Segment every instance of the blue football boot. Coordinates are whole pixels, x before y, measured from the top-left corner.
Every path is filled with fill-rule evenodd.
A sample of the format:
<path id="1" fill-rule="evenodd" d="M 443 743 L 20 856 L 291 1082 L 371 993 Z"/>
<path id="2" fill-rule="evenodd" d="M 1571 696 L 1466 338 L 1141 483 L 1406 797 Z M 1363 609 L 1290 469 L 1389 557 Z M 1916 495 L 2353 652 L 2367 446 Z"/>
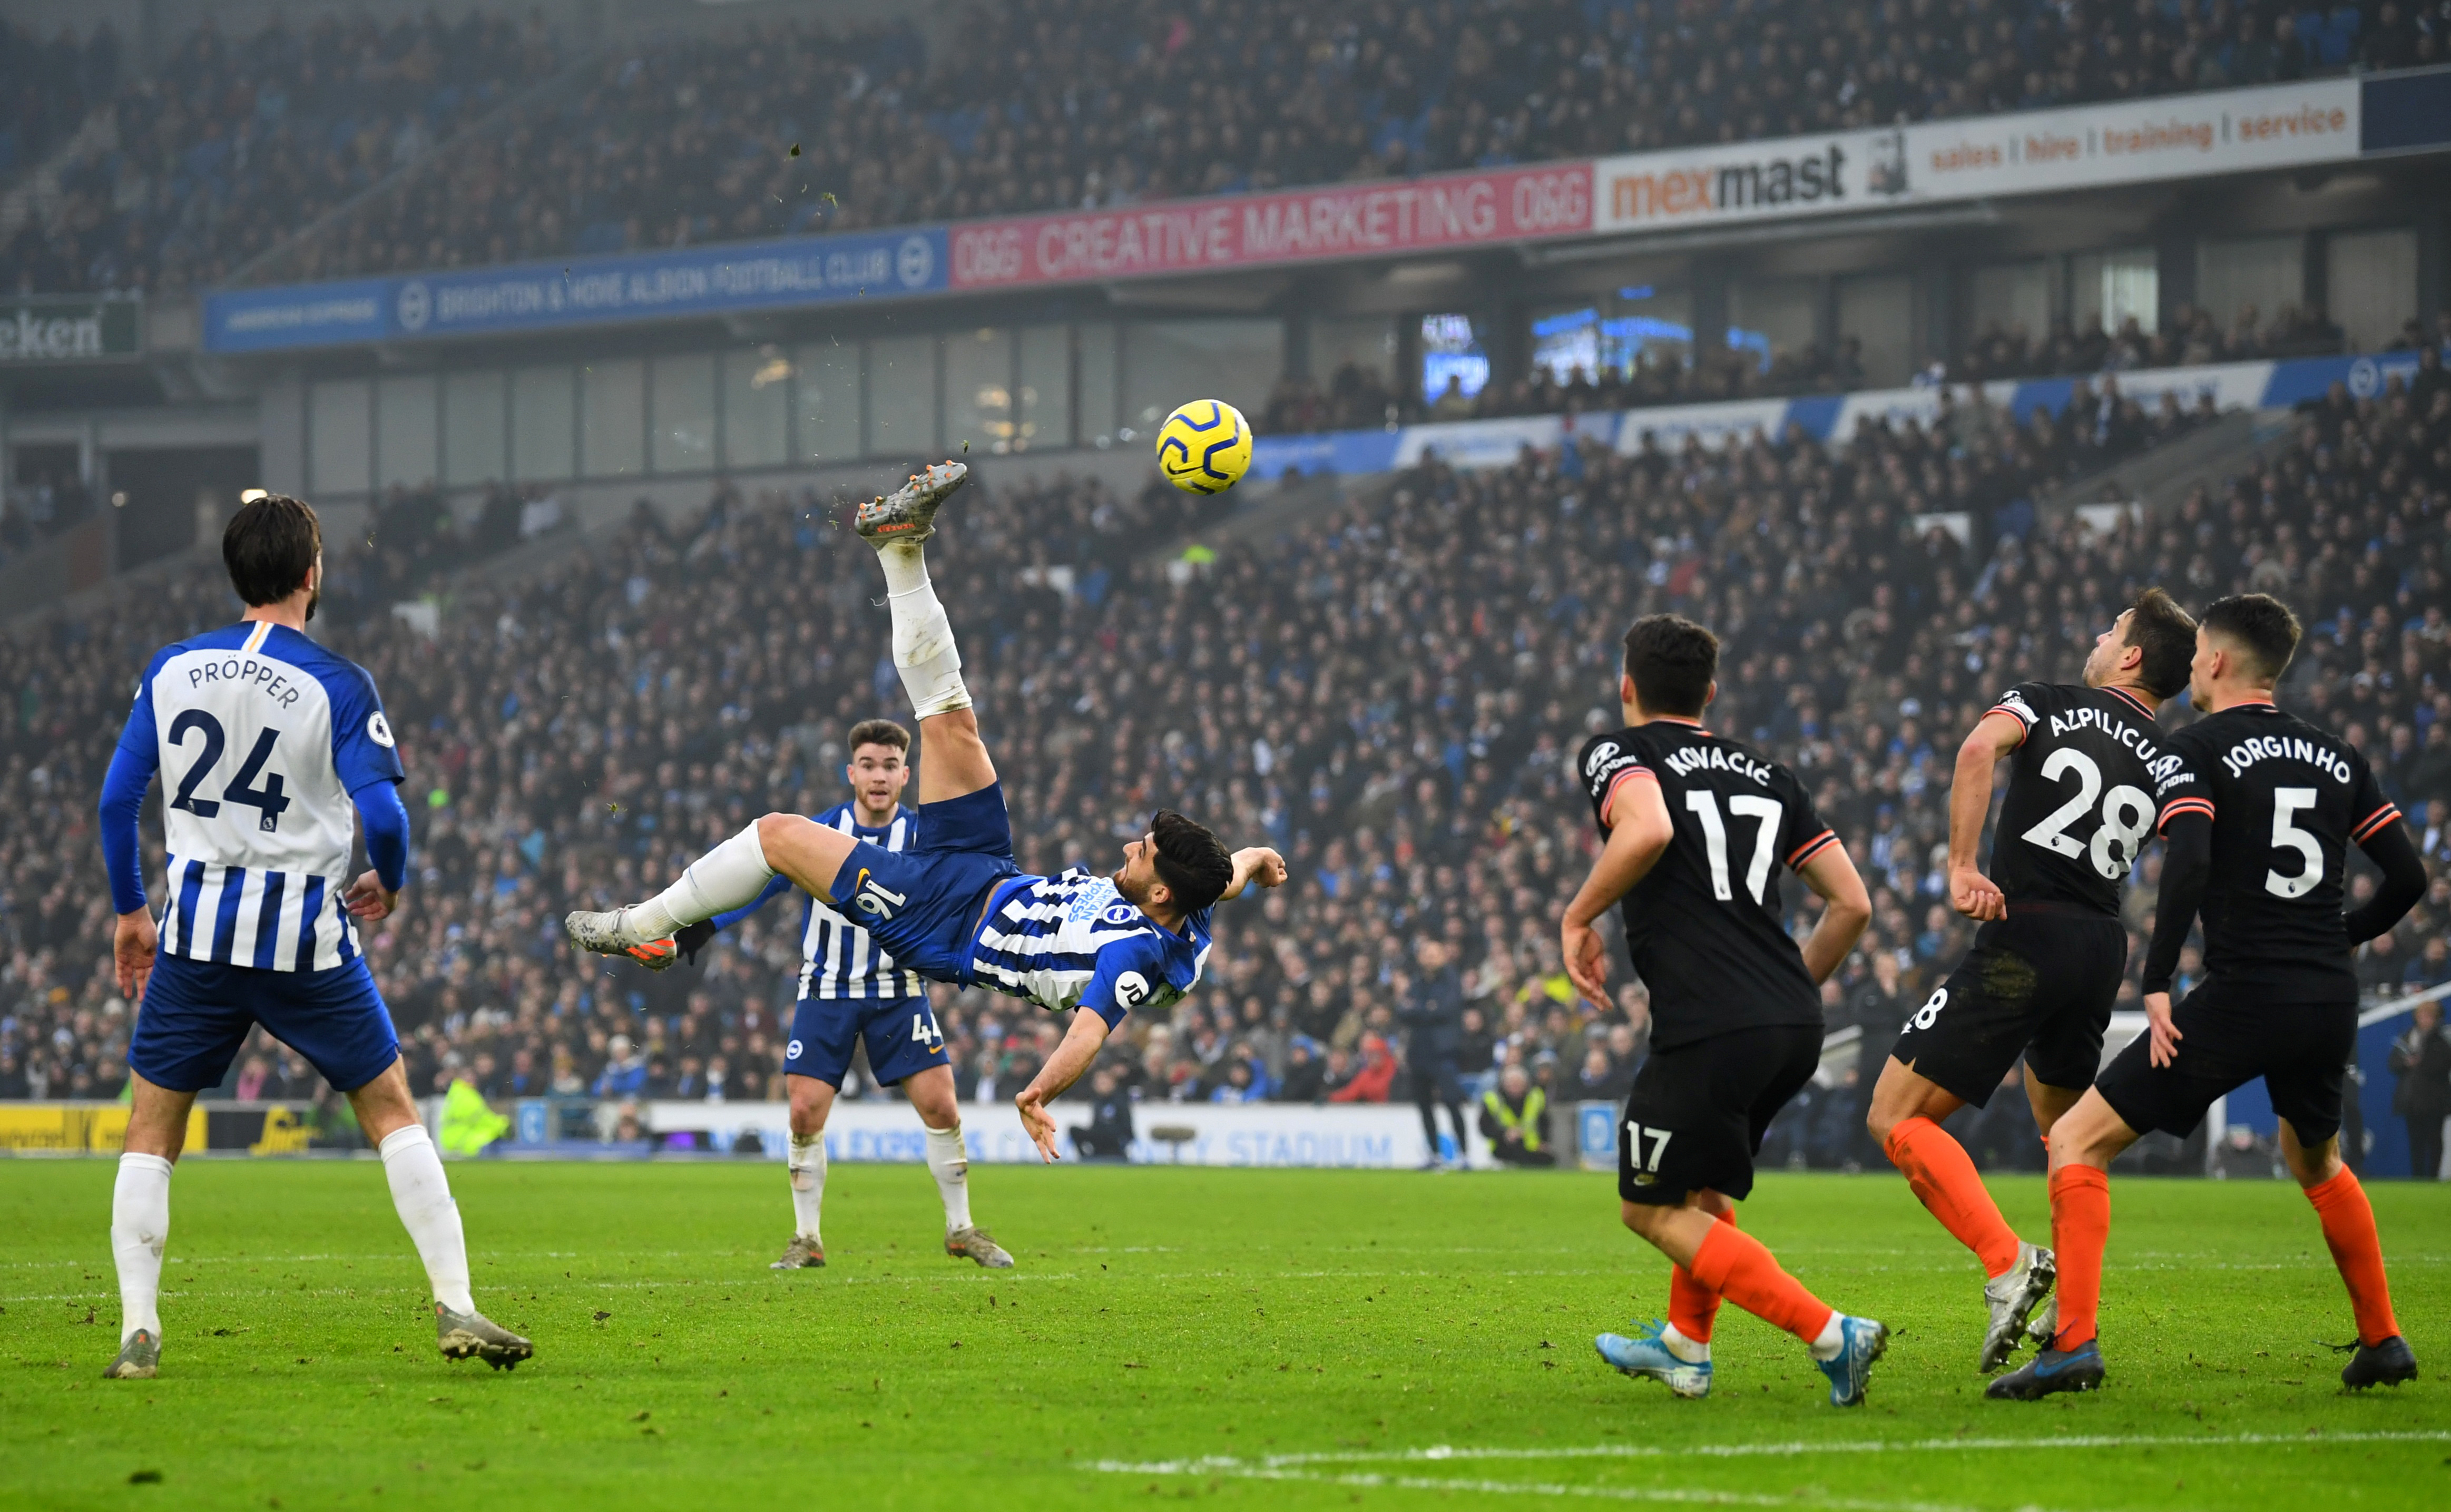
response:
<path id="1" fill-rule="evenodd" d="M 1660 1380 L 1678 1397 L 1700 1400 L 1710 1393 L 1713 1367 L 1709 1361 L 1692 1365 L 1680 1359 L 1664 1344 L 1662 1325 L 1656 1322 L 1637 1325 L 1637 1336 L 1632 1338 L 1614 1333 L 1601 1333 L 1594 1342 L 1602 1360 L 1629 1378 Z"/>
<path id="2" fill-rule="evenodd" d="M 2089 1339 L 2074 1349 L 2064 1351 L 2047 1346 L 2034 1359 L 2019 1368 L 1993 1379 L 1987 1387 L 1986 1397 L 1996 1400 L 2030 1401 L 2064 1392 L 2082 1392 L 2099 1389 L 2107 1371 L 2096 1341 Z"/>
<path id="3" fill-rule="evenodd" d="M 1842 1407 L 1860 1405 L 1864 1403 L 1871 1367 L 1885 1352 L 1891 1332 L 1884 1324 L 1870 1319 L 1842 1315 L 1838 1318 L 1842 1336 L 1840 1351 L 1829 1361 L 1816 1361 L 1819 1369 L 1831 1382 L 1831 1404 Z"/>

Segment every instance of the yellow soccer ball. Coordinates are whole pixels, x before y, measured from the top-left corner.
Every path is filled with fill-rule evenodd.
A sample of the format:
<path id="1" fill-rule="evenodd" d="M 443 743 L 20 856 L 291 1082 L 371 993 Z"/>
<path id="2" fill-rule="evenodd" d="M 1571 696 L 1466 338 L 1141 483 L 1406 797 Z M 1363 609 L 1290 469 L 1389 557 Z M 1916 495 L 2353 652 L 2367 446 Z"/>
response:
<path id="1" fill-rule="evenodd" d="M 1254 446 L 1250 428 L 1241 412 L 1221 401 L 1202 400 L 1186 403 L 1169 415 L 1158 431 L 1155 450 L 1158 465 L 1168 481 L 1188 492 L 1210 496 L 1230 487 L 1249 469 Z"/>

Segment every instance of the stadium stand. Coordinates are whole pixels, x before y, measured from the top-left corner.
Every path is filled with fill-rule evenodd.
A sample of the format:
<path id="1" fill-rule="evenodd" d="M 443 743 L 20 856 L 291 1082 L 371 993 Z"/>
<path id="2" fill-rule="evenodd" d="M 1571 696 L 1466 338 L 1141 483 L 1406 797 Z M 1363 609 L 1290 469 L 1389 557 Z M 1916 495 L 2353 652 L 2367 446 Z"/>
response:
<path id="1" fill-rule="evenodd" d="M 29 217 L 0 252 L 0 286 L 27 292 L 132 290 L 171 292 L 218 284 L 284 231 L 311 224 L 466 126 L 520 88 L 550 76 L 559 68 L 559 42 L 540 25 L 476 14 L 449 26 L 431 14 L 387 27 L 326 16 L 296 29 L 277 19 L 252 36 L 226 40 L 209 18 L 181 40 L 159 70 L 93 94 L 109 102 L 109 128 L 61 172 L 59 204 L 48 217 Z M 430 236 L 405 251 L 414 260 L 430 254 Z M 90 42 L 85 77 L 93 81 Z"/>
<path id="2" fill-rule="evenodd" d="M 996 492 L 972 501 L 939 544 L 1028 866 L 1103 865 L 1157 802 L 1179 802 L 1231 835 L 1267 836 L 1294 860 L 1294 887 L 1221 912 L 1219 963 L 1169 1023 L 1140 1024 L 1127 1077 L 1141 1099 L 1396 1098 L 1397 1007 L 1419 990 L 1406 942 L 1426 931 L 1461 948 L 1474 1070 L 1520 1062 L 1557 1097 L 1618 1091 L 1640 1051 L 1640 991 L 1582 1004 L 1559 968 L 1555 910 L 1587 862 L 1591 830 L 1565 763 L 1613 697 L 1617 635 L 1636 613 L 1675 607 L 1725 636 L 1724 692 L 1710 717 L 1798 767 L 1876 892 L 1873 929 L 1827 994 L 1833 1030 L 1861 1036 L 1775 1129 L 1771 1159 L 1827 1167 L 1864 1161 L 1859 1098 L 1892 1031 L 1966 941 L 1941 875 L 1947 780 L 1957 738 L 2005 685 L 2069 673 L 2130 593 L 2158 580 L 2192 602 L 2245 587 L 2283 593 L 2310 626 L 2284 697 L 2364 749 L 2414 824 L 2434 879 L 2421 911 L 2359 956 L 2369 987 L 2394 992 L 2443 971 L 2420 944 L 2451 924 L 2451 641 L 2443 544 L 2451 464 L 2451 385 L 2435 370 L 2363 402 L 2340 390 L 2167 516 L 2031 510 L 2086 419 L 2040 430 L 1966 403 L 1934 427 L 1869 428 L 1833 450 L 1765 436 L 1724 451 L 1526 454 L 1510 469 L 1461 475 L 1433 461 L 1307 516 L 1286 535 L 1183 557 L 1192 506 L 1165 487 L 1128 498 L 1087 482 Z M 866 549 L 832 524 L 825 501 L 718 490 L 698 517 L 668 523 L 648 510 L 536 573 L 451 576 L 447 549 L 337 556 L 323 622 L 383 687 L 407 762 L 419 834 L 412 906 L 368 942 L 422 1092 L 456 1071 L 491 1095 L 771 1096 L 796 958 L 797 911 L 773 908 L 676 972 L 574 971 L 558 929 L 563 910 L 630 899 L 768 806 L 833 802 L 843 729 L 898 702 Z M 0 841 L 0 1097 L 114 1094 L 129 1013 L 113 990 L 91 806 L 131 671 L 153 646 L 233 613 L 218 569 L 202 565 L 167 584 L 0 642 L 0 799 L 16 817 Z M 1010 1001 L 938 989 L 964 1097 L 1008 1096 L 1048 1052 L 1056 1026 Z M 237 1090 L 329 1098 L 297 1059 L 264 1042 L 239 1062 Z M 1967 1136 L 1987 1164 L 2030 1162 L 2036 1144 L 2017 1098 Z M 390 613 L 421 570 L 442 595 L 431 640 Z M 2148 857 L 2127 893 L 2132 963 L 2141 956 L 2157 874 Z M 1914 519 L 1965 514 L 1967 540 Z"/>
<path id="3" fill-rule="evenodd" d="M 85 120 L 90 103 L 111 97 L 119 79 L 120 45 L 117 32 L 106 19 L 83 39 L 65 29 L 47 43 L 29 28 L 11 21 L 0 21 L 0 97 L 10 102 L 5 117 L 0 117 L 0 184 L 6 184 L 69 138 Z"/>
<path id="4" fill-rule="evenodd" d="M 931 56 L 911 26 L 839 33 L 814 23 L 767 22 L 632 41 L 594 57 L 588 84 L 454 151 L 433 171 L 307 243 L 283 276 L 303 278 L 925 222 L 1738 140 L 2280 80 L 2440 59 L 2440 29 L 2393 0 L 2307 8 L 2191 0 L 2091 5 L 2023 0 L 1984 7 L 1769 0 L 1702 10 L 1670 0 L 1448 0 L 1432 7 L 1216 0 L 1186 10 L 1128 0 L 973 7 L 940 31 L 959 48 Z M 276 27 L 239 49 L 200 29 L 158 77 L 122 88 L 118 143 L 77 167 L 69 206 L 0 254 L 0 280 L 47 291 L 210 285 L 266 247 L 275 225 L 302 226 L 466 124 L 486 105 L 555 72 L 556 43 L 534 28 L 474 15 L 458 25 Z"/>

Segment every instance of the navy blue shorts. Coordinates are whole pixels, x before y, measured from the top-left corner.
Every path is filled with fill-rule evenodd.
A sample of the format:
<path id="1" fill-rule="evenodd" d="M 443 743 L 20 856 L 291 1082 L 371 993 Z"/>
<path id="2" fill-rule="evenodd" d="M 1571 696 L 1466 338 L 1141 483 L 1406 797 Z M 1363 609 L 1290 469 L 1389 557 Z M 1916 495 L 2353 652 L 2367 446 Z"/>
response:
<path id="1" fill-rule="evenodd" d="M 814 1078 L 838 1089 L 851 1064 L 855 1041 L 865 1038 L 872 1076 L 881 1085 L 892 1086 L 929 1068 L 951 1065 L 942 1035 L 928 999 L 923 996 L 876 999 L 801 998 L 796 1006 L 783 1065 L 785 1073 Z"/>
<path id="2" fill-rule="evenodd" d="M 304 1057 L 334 1089 L 351 1092 L 370 1083 L 399 1058 L 399 1045 L 392 1021 L 363 957 L 320 972 L 284 972 L 158 954 L 139 1010 L 127 1058 L 131 1069 L 150 1082 L 172 1091 L 201 1091 L 219 1086 L 252 1026 L 259 1023 L 274 1037 Z"/>
<path id="3" fill-rule="evenodd" d="M 919 807 L 919 844 L 898 854 L 861 839 L 839 870 L 829 900 L 865 927 L 896 963 L 932 980 L 966 986 L 974 928 L 996 884 L 1019 874 L 1000 782 L 964 796 Z"/>

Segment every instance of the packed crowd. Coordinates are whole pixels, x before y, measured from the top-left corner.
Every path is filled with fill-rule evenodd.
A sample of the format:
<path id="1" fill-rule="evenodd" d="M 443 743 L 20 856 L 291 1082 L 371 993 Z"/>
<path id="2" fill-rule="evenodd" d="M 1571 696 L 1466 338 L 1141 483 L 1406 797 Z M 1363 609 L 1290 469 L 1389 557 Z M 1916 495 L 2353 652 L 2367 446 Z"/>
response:
<path id="1" fill-rule="evenodd" d="M 1946 790 L 1956 739 L 2008 684 L 2073 674 L 2093 636 L 2141 584 L 2163 582 L 2192 602 L 2248 586 L 2284 595 L 2310 625 L 2284 699 L 2348 733 L 2410 815 L 2436 879 L 2421 911 L 2359 960 L 2378 991 L 2441 979 L 2451 908 L 2451 638 L 2442 546 L 2451 465 L 2451 384 L 2439 376 L 2365 402 L 2339 393 L 2307 414 L 2297 444 L 2161 520 L 2037 525 L 2022 505 L 2038 467 L 2033 433 L 1973 404 L 1824 450 L 1791 434 L 1711 451 L 1564 452 L 1474 475 L 1430 463 L 1273 541 L 1164 560 L 1200 507 L 1163 487 L 1130 498 L 1081 483 L 980 498 L 936 545 L 1027 867 L 1107 866 L 1160 802 L 1286 852 L 1295 885 L 1219 911 L 1219 947 L 1202 991 L 1108 1052 L 1125 1091 L 1143 1099 L 1405 1098 L 1402 1017 L 1426 992 L 1461 991 L 1472 1071 L 1519 1067 L 1553 1102 L 1621 1091 L 1642 1049 L 1642 991 L 1582 1003 L 1559 969 L 1555 915 L 1590 856 L 1594 832 L 1567 766 L 1585 731 L 1613 720 L 1617 635 L 1637 613 L 1676 608 L 1726 637 L 1715 727 L 1746 736 L 1798 769 L 1875 890 L 1873 925 L 1826 995 L 1833 1031 L 1860 1036 L 1775 1130 L 1775 1160 L 1861 1162 L 1861 1099 L 1897 1026 L 1968 941 L 1943 893 Z M 412 906 L 367 941 L 422 1091 L 463 1076 L 489 1095 L 773 1096 L 796 962 L 796 913 L 770 908 L 669 974 L 573 957 L 558 932 L 564 910 L 636 899 L 766 807 L 835 802 L 847 726 L 898 703 L 870 554 L 814 499 L 746 501 L 727 489 L 698 518 L 667 525 L 642 508 L 627 529 L 510 589 L 464 582 L 429 639 L 394 618 L 363 555 L 338 558 L 322 623 L 385 691 L 419 822 Z M 217 571 L 6 645 L 0 799 L 17 818 L 0 838 L 0 1096 L 112 1094 L 129 1013 L 113 991 L 91 806 L 131 671 L 161 641 L 229 617 Z M 1010 1095 L 1047 1054 L 1058 1026 L 1010 1000 L 938 988 L 940 1017 L 965 1098 Z M 235 1073 L 243 1089 L 294 1095 L 314 1086 L 303 1063 L 265 1043 Z M 1994 1161 L 2031 1159 L 2031 1132 L 1996 1109 L 1968 1136 Z M 2149 856 L 2127 896 L 2137 960 L 2159 874 Z M 1948 510 L 1969 517 L 1966 538 L 1908 521 Z M 1818 904 L 1786 890 L 1799 930 Z"/>
<path id="2" fill-rule="evenodd" d="M 4 183 L 72 135 L 87 117 L 89 103 L 109 98 L 116 88 L 121 61 L 118 34 L 107 18 L 83 39 L 67 28 L 46 42 L 32 28 L 0 19 L 0 97 L 9 102 L 0 111 L 0 183 Z"/>
<path id="3" fill-rule="evenodd" d="M 21 292 L 176 291 L 217 284 L 256 256 L 430 150 L 520 88 L 548 77 L 559 68 L 559 44 L 541 23 L 475 13 L 448 25 L 431 13 L 383 26 L 365 16 L 344 21 L 328 14 L 298 28 L 277 17 L 252 35 L 226 39 L 209 16 L 184 37 L 158 70 L 86 95 L 111 111 L 107 129 L 59 173 L 61 199 L 50 216 L 29 216 L 0 252 L 0 287 Z M 382 253 L 416 265 L 441 260 L 441 242 L 430 234 Z"/>
<path id="4" fill-rule="evenodd" d="M 759 22 L 610 48 L 577 88 L 299 247 L 280 276 L 304 278 L 1096 206 L 1781 135 L 2440 61 L 2441 17 L 2417 0 L 2363 0 L 2304 11 L 2268 0 L 1444 0 L 1426 6 L 1291 0 L 1029 0 L 968 10 L 941 30 L 959 49 L 931 57 L 910 24 L 843 32 L 810 22 Z M 80 167 L 73 208 L 10 249 L 0 272 L 47 289 L 205 284 L 466 121 L 473 106 L 552 70 L 555 47 L 538 29 L 473 15 L 458 27 L 319 23 L 297 41 L 278 27 L 242 49 L 225 49 L 209 27 L 190 37 L 168 70 L 122 93 L 121 146 Z"/>
<path id="5" fill-rule="evenodd" d="M 1969 382 L 2183 366 L 2337 354 L 2344 349 L 2345 336 L 2318 302 L 2303 305 L 2282 304 L 2267 323 L 2253 303 L 2243 304 L 2226 331 L 2213 311 L 2195 305 L 2180 305 L 2168 323 L 2148 335 L 2135 317 L 2123 319 L 2115 334 L 2106 330 L 2098 312 L 2090 314 L 2082 326 L 2065 320 L 2054 322 L 2048 335 L 2038 339 L 2020 322 L 1990 322 L 1951 371 L 1951 378 Z"/>

